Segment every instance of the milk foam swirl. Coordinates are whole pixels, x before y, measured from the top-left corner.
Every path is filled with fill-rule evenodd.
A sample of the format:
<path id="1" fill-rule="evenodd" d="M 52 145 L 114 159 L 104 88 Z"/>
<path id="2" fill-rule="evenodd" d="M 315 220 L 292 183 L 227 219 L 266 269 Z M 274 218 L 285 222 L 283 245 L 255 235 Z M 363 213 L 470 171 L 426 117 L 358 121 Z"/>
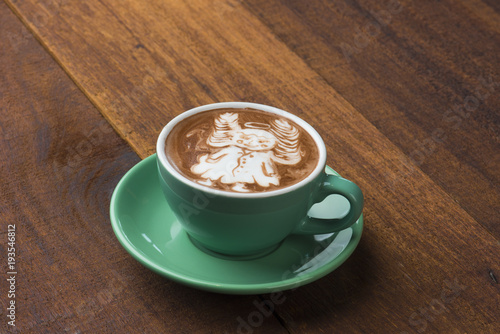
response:
<path id="1" fill-rule="evenodd" d="M 176 125 L 167 138 L 165 147 L 167 158 L 180 173 L 188 179 L 208 187 L 233 192 L 266 192 L 290 186 L 306 178 L 316 168 L 319 158 L 317 145 L 309 133 L 291 120 L 283 116 L 254 109 L 245 109 L 225 108 L 206 111 L 189 117 Z"/>
<path id="2" fill-rule="evenodd" d="M 214 121 L 214 127 L 207 140 L 207 145 L 211 148 L 210 153 L 198 156 L 198 163 L 191 167 L 192 172 L 202 178 L 198 182 L 209 186 L 215 181 L 220 180 L 221 184 L 233 184 L 232 190 L 241 192 L 248 191 L 245 185 L 255 183 L 262 187 L 276 186 L 280 185 L 280 176 L 276 164 L 294 165 L 301 161 L 302 156 L 300 151 L 299 138 L 300 133 L 296 128 L 284 119 L 275 119 L 269 124 L 254 122 L 245 123 L 245 127 L 241 127 L 238 114 L 227 112 L 219 115 Z"/>

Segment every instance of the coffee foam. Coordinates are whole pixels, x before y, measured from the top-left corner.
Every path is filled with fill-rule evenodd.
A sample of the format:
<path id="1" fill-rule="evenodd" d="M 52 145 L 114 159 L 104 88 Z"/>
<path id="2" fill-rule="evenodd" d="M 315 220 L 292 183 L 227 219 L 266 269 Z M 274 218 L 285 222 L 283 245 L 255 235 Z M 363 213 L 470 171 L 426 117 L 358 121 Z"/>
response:
<path id="1" fill-rule="evenodd" d="M 166 140 L 165 151 L 168 160 L 184 177 L 207 187 L 234 192 L 264 192 L 284 188 L 299 182 L 308 176 L 318 164 L 319 156 L 317 145 L 309 133 L 288 118 L 255 109 L 238 109 L 228 108 L 200 112 L 181 121 L 173 127 Z"/>

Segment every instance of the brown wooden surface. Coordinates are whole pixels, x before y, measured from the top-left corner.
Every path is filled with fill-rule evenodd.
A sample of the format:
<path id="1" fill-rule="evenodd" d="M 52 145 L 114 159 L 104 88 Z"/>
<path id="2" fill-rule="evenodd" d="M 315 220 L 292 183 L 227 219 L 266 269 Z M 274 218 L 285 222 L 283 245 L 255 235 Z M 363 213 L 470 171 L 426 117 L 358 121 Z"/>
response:
<path id="1" fill-rule="evenodd" d="M 499 104 L 500 99 L 500 2 L 462 1 L 381 1 L 331 2 L 325 0 L 280 2 L 276 1 L 250 0 L 247 6 L 288 46 L 399 148 L 437 184 L 447 192 L 480 223 L 498 238 L 500 233 L 497 215 L 500 201 L 500 156 L 499 152 L 500 136 Z"/>
<path id="2" fill-rule="evenodd" d="M 499 122 L 498 107 L 500 94 L 498 5 L 491 1 L 400 2 L 350 1 L 191 1 L 187 4 L 179 1 L 6 1 L 28 30 L 2 5 L 2 63 L 1 175 L 2 233 L 10 221 L 19 222 L 19 304 L 18 331 L 47 332 L 172 332 L 238 332 L 238 317 L 245 318 L 256 309 L 252 302 L 269 296 L 231 297 L 199 292 L 162 279 L 142 268 L 121 249 L 110 228 L 108 214 L 109 196 L 118 180 L 138 159 L 131 149 L 143 158 L 154 152 L 155 137 L 163 125 L 174 116 L 191 107 L 216 101 L 241 100 L 270 104 L 290 111 L 306 119 L 322 134 L 328 147 L 328 164 L 361 186 L 366 197 L 365 230 L 359 248 L 342 267 L 319 281 L 285 294 L 286 299 L 255 332 L 320 333 L 324 332 L 411 333 L 494 333 L 499 331 L 499 231 L 497 215 L 499 199 Z M 45 51 L 32 39 L 31 33 L 43 44 Z M 457 105 L 463 107 L 456 113 L 447 112 Z M 121 141 L 110 126 L 126 141 Z"/>
<path id="3" fill-rule="evenodd" d="M 2 39 L 0 61 L 2 65 L 0 127 L 0 180 L 2 276 L 0 305 L 2 317 L 0 333 L 164 333 L 203 333 L 205 328 L 209 328 L 215 333 L 231 332 L 237 324 L 236 317 L 254 311 L 253 296 L 228 296 L 203 292 L 178 285 L 147 270 L 127 254 L 113 234 L 109 221 L 109 202 L 113 189 L 124 173 L 141 160 L 113 130 L 96 109 L 31 35 L 2 1 L 0 7 L 0 30 L 6 39 Z M 6 311 L 8 303 L 5 275 L 8 224 L 15 224 L 17 229 L 16 328 L 7 325 Z M 260 333 L 287 333 L 276 318 L 270 318 Z"/>

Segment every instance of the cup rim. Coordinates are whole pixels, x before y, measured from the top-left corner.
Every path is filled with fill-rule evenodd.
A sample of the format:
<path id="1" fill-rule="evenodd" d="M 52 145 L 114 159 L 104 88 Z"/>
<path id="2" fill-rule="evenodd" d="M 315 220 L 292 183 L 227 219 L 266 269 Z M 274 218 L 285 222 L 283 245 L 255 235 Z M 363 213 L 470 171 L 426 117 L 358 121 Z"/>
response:
<path id="1" fill-rule="evenodd" d="M 234 198 L 262 198 L 271 197 L 288 193 L 293 191 L 307 184 L 316 178 L 323 170 L 326 164 L 326 148 L 323 140 L 317 131 L 305 121 L 297 116 L 281 109 L 267 105 L 249 102 L 220 102 L 200 106 L 188 110 L 180 114 L 167 123 L 161 131 L 157 140 L 156 147 L 157 157 L 164 168 L 179 181 L 197 190 L 219 196 Z M 171 130 L 181 121 L 195 114 L 206 111 L 225 108 L 234 108 L 239 109 L 250 108 L 272 113 L 289 119 L 293 121 L 310 134 L 317 146 L 319 155 L 317 164 L 313 171 L 304 179 L 290 186 L 274 190 L 261 192 L 245 193 L 240 193 L 211 188 L 200 184 L 185 177 L 168 161 L 165 151 L 165 145 L 167 137 Z"/>

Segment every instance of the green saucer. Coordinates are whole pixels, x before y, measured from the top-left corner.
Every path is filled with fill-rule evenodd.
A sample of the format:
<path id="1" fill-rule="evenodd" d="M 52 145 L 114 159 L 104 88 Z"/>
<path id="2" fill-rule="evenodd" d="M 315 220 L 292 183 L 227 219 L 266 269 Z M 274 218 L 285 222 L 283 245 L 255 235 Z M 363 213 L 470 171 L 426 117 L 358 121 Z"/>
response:
<path id="1" fill-rule="evenodd" d="M 291 235 L 273 252 L 266 256 L 256 259 L 238 261 L 209 255 L 193 245 L 167 204 L 159 185 L 156 162 L 156 155 L 152 155 L 139 163 L 126 173 L 115 189 L 111 200 L 110 211 L 112 227 L 120 243 L 136 260 L 155 272 L 177 282 L 199 289 L 228 294 L 260 294 L 295 288 L 319 279 L 337 268 L 353 253 L 361 237 L 363 225 L 362 215 L 352 227 L 336 233 L 307 236 Z M 348 211 L 349 203 L 342 197 L 333 195 L 311 208 L 310 215 L 319 218 L 341 217 Z M 327 173 L 337 174 L 331 168 L 327 167 Z"/>

